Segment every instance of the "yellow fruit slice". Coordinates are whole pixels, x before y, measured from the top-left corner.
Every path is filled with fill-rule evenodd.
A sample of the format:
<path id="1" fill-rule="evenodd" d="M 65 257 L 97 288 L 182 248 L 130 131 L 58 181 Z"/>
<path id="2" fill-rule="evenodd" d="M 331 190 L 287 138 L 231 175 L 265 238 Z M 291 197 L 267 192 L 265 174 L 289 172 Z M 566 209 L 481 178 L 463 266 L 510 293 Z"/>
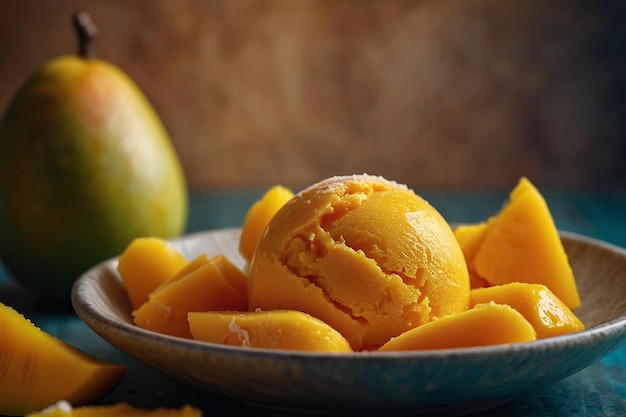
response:
<path id="1" fill-rule="evenodd" d="M 484 237 L 485 231 L 487 225 L 485 221 L 477 224 L 460 225 L 455 228 L 454 231 L 455 236 L 467 259 L 473 260 L 475 257 Z M 468 268 L 473 270 L 473 264 L 468 264 Z"/>
<path id="2" fill-rule="evenodd" d="M 0 414 L 11 415 L 22 415 L 42 409 L 60 400 L 66 400 L 74 404 L 84 404 L 103 396 L 119 384 L 126 371 L 125 367 L 99 360 L 65 343 L 40 329 L 13 308 L 0 303 L 0 333 L 3 339 L 0 345 Z"/>
<path id="3" fill-rule="evenodd" d="M 497 285 L 512 282 L 522 282 L 544 284 L 571 309 L 580 306 L 581 302 L 573 273 L 549 208 L 544 198 L 528 179 L 522 177 L 511 193 L 510 198 L 499 213 L 487 220 L 484 230 L 480 231 L 480 226 L 476 226 L 476 235 L 466 239 L 466 243 L 461 245 L 465 250 L 466 262 L 476 275 L 485 280 L 490 285 Z M 457 231 L 457 239 L 463 240 L 462 232 Z"/>
<path id="4" fill-rule="evenodd" d="M 308 351 L 329 352 L 352 352 L 350 345 L 346 339 L 337 331 L 325 323 L 303 312 L 292 310 L 280 310 L 260 311 L 249 312 L 203 312 L 189 313 L 188 318 L 193 339 L 216 343 L 247 347 Z"/>
<path id="5" fill-rule="evenodd" d="M 239 246 L 239 250 L 242 256 L 250 263 L 251 260 L 257 245 L 267 225 L 276 212 L 288 201 L 295 195 L 289 188 L 277 185 L 269 189 L 262 197 L 262 198 L 253 204 L 248 211 L 242 229 Z"/>
<path id="6" fill-rule="evenodd" d="M 148 300 L 138 309 L 132 313 L 135 324 L 143 328 L 164 334 L 186 338 L 191 338 L 187 317 L 187 313 L 193 311 L 236 310 L 247 311 L 246 275 L 221 254 L 210 259 L 206 254 L 201 254 L 193 260 L 177 274 L 150 294 Z"/>
<path id="7" fill-rule="evenodd" d="M 470 306 L 492 302 L 499 304 L 507 304 L 522 314 L 532 325 L 537 333 L 537 338 L 546 338 L 583 330 L 585 326 L 572 311 L 545 286 L 541 284 L 515 283 L 510 283 L 484 288 L 478 288 L 470 291 Z"/>
<path id="8" fill-rule="evenodd" d="M 490 303 L 476 306 L 463 312 L 442 317 L 410 330 L 392 339 L 380 347 L 378 351 L 396 351 L 455 348 L 483 346 L 534 341 L 537 335 L 531 324 L 518 312 L 510 306 Z"/>
<path id="9" fill-rule="evenodd" d="M 202 417 L 202 411 L 189 405 L 186 405 L 180 408 L 165 408 L 143 409 L 136 408 L 131 406 L 126 403 L 120 403 L 113 405 L 95 406 L 73 407 L 67 401 L 61 401 L 39 412 L 31 413 L 25 417 Z"/>
<path id="10" fill-rule="evenodd" d="M 485 234 L 486 222 L 483 222 L 475 224 L 461 225 L 455 228 L 454 231 L 455 236 L 464 254 L 466 261 L 470 279 L 470 288 L 477 288 L 489 286 L 488 282 L 477 274 L 475 269 L 474 262 L 476 254 L 482 243 L 483 238 Z"/>
<path id="11" fill-rule="evenodd" d="M 147 300 L 150 293 L 175 274 L 187 264 L 187 260 L 164 239 L 156 237 L 141 237 L 133 240 L 119 257 L 117 268 L 129 298 L 133 310 L 138 308 Z"/>

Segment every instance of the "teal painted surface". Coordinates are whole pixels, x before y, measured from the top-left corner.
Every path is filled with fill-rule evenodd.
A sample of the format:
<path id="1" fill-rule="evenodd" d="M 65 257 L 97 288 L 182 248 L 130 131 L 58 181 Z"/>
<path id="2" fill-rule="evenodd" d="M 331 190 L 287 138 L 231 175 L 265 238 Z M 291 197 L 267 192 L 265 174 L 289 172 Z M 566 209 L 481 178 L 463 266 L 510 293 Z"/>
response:
<path id="1" fill-rule="evenodd" d="M 124 401 L 140 407 L 179 406 L 188 403 L 203 409 L 205 416 L 263 416 L 258 410 L 248 408 L 235 400 L 184 385 L 145 366 L 112 347 L 87 327 L 71 310 L 46 308 L 27 292 L 15 284 L 4 270 L 0 269 L 0 301 L 15 307 L 45 330 L 99 358 L 128 365 L 129 369 L 127 376 L 118 388 L 99 402 L 104 404 Z M 484 417 L 524 417 L 547 416 L 579 417 L 598 416 L 614 417 L 626 415 L 626 347 L 623 347 L 591 366 L 557 383 L 547 386 L 541 386 L 497 409 L 475 415 Z M 583 193 L 543 192 L 559 228 L 604 240 L 626 248 L 626 193 Z M 263 190 L 249 190 L 239 192 L 221 191 L 192 194 L 192 200 L 188 232 L 236 226 L 240 226 L 250 205 L 262 194 Z M 506 194 L 491 192 L 453 192 L 417 190 L 451 222 L 476 222 L 496 213 L 503 204 Z"/>

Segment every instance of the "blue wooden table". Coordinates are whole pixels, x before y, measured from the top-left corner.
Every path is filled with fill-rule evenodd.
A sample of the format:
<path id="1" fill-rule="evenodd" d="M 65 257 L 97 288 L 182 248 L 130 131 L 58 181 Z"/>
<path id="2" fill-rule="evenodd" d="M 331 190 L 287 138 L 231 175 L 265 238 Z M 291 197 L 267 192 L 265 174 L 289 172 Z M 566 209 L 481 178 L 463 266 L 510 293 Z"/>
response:
<path id="1" fill-rule="evenodd" d="M 139 407 L 178 406 L 190 404 L 203 409 L 205 416 L 259 416 L 256 410 L 246 408 L 233 399 L 190 387 L 164 376 L 134 360 L 110 345 L 93 332 L 71 311 L 53 311 L 44 308 L 38 300 L 18 285 L 0 267 L 0 301 L 14 307 L 31 319 L 44 330 L 99 358 L 127 365 L 129 369 L 125 379 L 118 388 L 99 402 L 107 404 L 123 401 Z M 478 414 L 484 417 L 520 417 L 543 416 L 584 417 L 595 416 L 626 417 L 626 347 L 623 347 L 591 366 L 553 385 L 537 387 L 535 391 L 498 409 Z M 553 214 L 558 228 L 601 239 L 626 248 L 626 192 L 574 192 L 542 190 Z M 240 226 L 250 204 L 262 194 L 263 190 L 192 192 L 188 232 Z M 507 196 L 507 192 L 445 191 L 415 189 L 428 200 L 451 222 L 474 222 L 483 220 L 500 209 Z"/>

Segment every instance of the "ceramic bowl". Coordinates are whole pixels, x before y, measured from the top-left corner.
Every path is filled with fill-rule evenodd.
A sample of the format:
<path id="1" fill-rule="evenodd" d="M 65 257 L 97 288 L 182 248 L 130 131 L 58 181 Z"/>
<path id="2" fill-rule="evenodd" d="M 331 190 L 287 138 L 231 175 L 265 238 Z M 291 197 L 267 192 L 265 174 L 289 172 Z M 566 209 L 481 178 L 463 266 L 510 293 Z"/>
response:
<path id="1" fill-rule="evenodd" d="M 171 337 L 138 328 L 132 322 L 130 306 L 116 269 L 117 259 L 108 260 L 87 271 L 75 284 L 72 295 L 74 308 L 83 321 L 104 339 L 127 354 L 173 378 L 211 391 L 233 396 L 250 405 L 274 412 L 305 414 L 362 415 L 377 413 L 388 415 L 426 415 L 444 412 L 448 415 L 463 415 L 497 407 L 521 395 L 527 390 L 558 381 L 592 364 L 626 342 L 626 250 L 579 235 L 563 232 L 561 236 L 576 277 L 583 304 L 576 312 L 586 326 L 586 330 L 572 334 L 526 343 L 474 348 L 406 352 L 337 354 L 298 352 L 232 347 Z M 203 252 L 211 255 L 222 253 L 241 266 L 245 263 L 237 252 L 240 229 L 226 229 L 188 235 L 171 242 L 188 260 Z"/>

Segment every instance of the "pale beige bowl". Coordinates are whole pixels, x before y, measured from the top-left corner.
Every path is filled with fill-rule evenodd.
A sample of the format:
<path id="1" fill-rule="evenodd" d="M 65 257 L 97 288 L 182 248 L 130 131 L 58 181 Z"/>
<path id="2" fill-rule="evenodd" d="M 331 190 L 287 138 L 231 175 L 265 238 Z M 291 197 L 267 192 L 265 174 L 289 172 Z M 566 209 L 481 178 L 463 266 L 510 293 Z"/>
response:
<path id="1" fill-rule="evenodd" d="M 626 250 L 595 240 L 569 233 L 561 233 L 562 238 L 576 276 L 583 302 L 577 313 L 587 327 L 586 331 L 529 343 L 488 347 L 429 351 L 383 353 L 321 354 L 232 347 L 165 336 L 141 329 L 133 325 L 129 303 L 116 270 L 117 258 L 106 261 L 86 272 L 75 284 L 72 295 L 75 310 L 88 326 L 113 345 L 140 361 L 181 381 L 238 398 L 247 403 L 268 410 L 284 412 L 343 415 L 364 415 L 369 413 L 425 415 L 443 411 L 448 415 L 463 415 L 495 407 L 521 395 L 527 390 L 558 381 L 590 365 L 626 342 Z M 173 245 L 190 259 L 203 252 L 210 255 L 223 253 L 242 266 L 243 262 L 237 251 L 240 229 L 226 229 L 190 235 L 173 241 Z"/>

